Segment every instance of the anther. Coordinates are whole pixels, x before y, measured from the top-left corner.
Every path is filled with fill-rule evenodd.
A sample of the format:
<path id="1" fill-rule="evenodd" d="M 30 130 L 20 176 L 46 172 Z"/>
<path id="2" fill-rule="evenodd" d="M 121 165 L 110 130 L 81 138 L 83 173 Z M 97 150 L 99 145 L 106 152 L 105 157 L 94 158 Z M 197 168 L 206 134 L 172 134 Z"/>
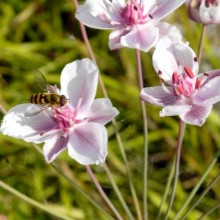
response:
<path id="1" fill-rule="evenodd" d="M 153 18 L 153 17 L 150 13 L 149 16 L 152 20 Z"/>
<path id="2" fill-rule="evenodd" d="M 195 75 L 194 74 L 191 69 L 187 66 L 185 67 L 184 68 L 184 69 L 188 76 L 192 79 L 193 79 Z"/>
<path id="3" fill-rule="evenodd" d="M 178 95 L 180 95 L 184 94 L 184 92 L 183 88 L 179 85 L 178 85 L 174 87 L 176 88 L 175 89 Z"/>
<path id="4" fill-rule="evenodd" d="M 172 80 L 173 84 L 176 84 L 178 81 L 179 77 L 177 72 L 174 72 L 172 76 Z"/>
<path id="5" fill-rule="evenodd" d="M 197 62 L 198 62 L 198 61 L 197 57 L 194 57 L 194 61 Z"/>
<path id="6" fill-rule="evenodd" d="M 202 79 L 198 78 L 197 77 L 195 85 L 195 89 L 199 89 L 201 86 L 201 80 Z"/>

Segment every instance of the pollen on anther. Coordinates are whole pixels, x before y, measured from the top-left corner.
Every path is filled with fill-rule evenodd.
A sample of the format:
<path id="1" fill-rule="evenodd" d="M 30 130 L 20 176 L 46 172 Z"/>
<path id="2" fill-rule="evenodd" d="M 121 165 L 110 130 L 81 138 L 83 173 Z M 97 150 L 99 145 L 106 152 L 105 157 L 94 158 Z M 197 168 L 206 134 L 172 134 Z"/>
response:
<path id="1" fill-rule="evenodd" d="M 195 75 L 194 74 L 191 69 L 187 66 L 185 67 L 184 68 L 184 69 L 187 75 L 192 79 L 193 79 Z"/>
<path id="2" fill-rule="evenodd" d="M 194 61 L 197 62 L 198 62 L 198 61 L 197 57 L 194 57 Z"/>
<path id="3" fill-rule="evenodd" d="M 153 17 L 150 13 L 149 16 L 152 20 L 153 18 Z"/>

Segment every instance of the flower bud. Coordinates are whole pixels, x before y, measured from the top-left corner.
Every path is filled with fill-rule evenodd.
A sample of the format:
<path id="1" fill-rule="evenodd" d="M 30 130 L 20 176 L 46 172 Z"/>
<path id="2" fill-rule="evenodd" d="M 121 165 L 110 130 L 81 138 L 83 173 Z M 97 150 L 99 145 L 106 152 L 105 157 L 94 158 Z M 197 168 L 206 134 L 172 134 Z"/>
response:
<path id="1" fill-rule="evenodd" d="M 188 10 L 188 14 L 190 18 L 196 22 L 202 23 L 205 24 L 213 24 L 220 23 L 220 1 L 218 0 L 190 0 L 187 2 Z"/>

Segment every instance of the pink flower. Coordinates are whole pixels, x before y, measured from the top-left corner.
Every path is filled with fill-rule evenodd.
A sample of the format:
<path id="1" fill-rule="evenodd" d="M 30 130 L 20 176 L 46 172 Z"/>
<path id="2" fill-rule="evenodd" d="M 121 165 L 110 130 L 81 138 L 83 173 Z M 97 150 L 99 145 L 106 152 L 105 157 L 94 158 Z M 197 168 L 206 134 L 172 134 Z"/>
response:
<path id="1" fill-rule="evenodd" d="M 162 81 L 162 86 L 148 87 L 143 89 L 140 95 L 143 100 L 151 104 L 163 107 L 162 111 L 160 112 L 160 116 L 171 116 L 178 115 L 185 122 L 189 124 L 201 126 L 205 121 L 211 111 L 213 104 L 220 101 L 220 91 L 219 87 L 220 83 L 220 70 L 214 70 L 197 75 L 198 71 L 198 63 L 194 52 L 188 45 L 173 37 L 174 38 L 165 38 L 159 41 L 153 56 L 153 64 L 155 69 Z"/>
<path id="2" fill-rule="evenodd" d="M 188 8 L 188 13 L 190 18 L 196 22 L 202 23 L 205 24 L 213 24 L 220 23 L 220 4 L 219 0 L 190 0 L 187 2 Z"/>
<path id="3" fill-rule="evenodd" d="M 65 95 L 70 102 L 61 107 L 52 107 L 41 111 L 37 114 L 27 117 L 27 113 L 34 107 L 40 110 L 43 106 L 29 103 L 15 106 L 5 115 L 1 127 L 1 132 L 6 135 L 7 135 L 30 142 L 38 143 L 45 142 L 43 149 L 44 156 L 47 162 L 52 162 L 60 153 L 66 149 L 68 149 L 68 155 L 83 165 L 95 164 L 99 164 L 104 162 L 107 155 L 107 132 L 104 125 L 113 119 L 118 113 L 118 112 L 112 105 L 109 99 L 104 98 L 94 99 L 96 92 L 98 80 L 98 70 L 96 65 L 89 59 L 83 59 L 67 64 L 64 68 L 61 74 L 61 89 L 60 94 Z"/>
<path id="4" fill-rule="evenodd" d="M 142 50 L 146 52 L 156 45 L 157 40 L 170 32 L 168 31 L 175 29 L 176 32 L 177 29 L 166 23 L 159 22 L 160 20 L 173 11 L 182 4 L 186 0 L 130 0 L 125 2 L 125 0 L 86 0 L 85 4 L 78 9 L 76 14 L 76 18 L 84 24 L 92 28 L 105 29 L 114 29 L 109 38 L 109 46 L 111 50 L 112 50 L 124 47 L 134 48 Z"/>

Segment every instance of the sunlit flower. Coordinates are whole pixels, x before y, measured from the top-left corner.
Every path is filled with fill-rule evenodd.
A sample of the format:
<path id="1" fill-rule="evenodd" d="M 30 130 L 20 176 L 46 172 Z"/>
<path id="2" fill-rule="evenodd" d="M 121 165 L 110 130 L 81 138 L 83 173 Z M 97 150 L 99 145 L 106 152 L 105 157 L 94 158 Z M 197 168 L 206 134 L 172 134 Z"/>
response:
<path id="1" fill-rule="evenodd" d="M 219 87 L 220 83 L 220 70 L 214 70 L 197 75 L 198 71 L 198 63 L 195 54 L 188 44 L 184 43 L 177 39 L 163 38 L 165 39 L 160 40 L 153 55 L 153 64 L 156 71 L 161 79 L 162 86 L 149 87 L 145 88 L 141 91 L 141 99 L 151 104 L 163 107 L 162 111 L 160 112 L 160 116 L 171 116 L 178 115 L 185 122 L 189 124 L 201 126 L 205 121 L 211 111 L 213 104 L 220 101 L 220 91 Z"/>
<path id="2" fill-rule="evenodd" d="M 190 18 L 195 21 L 200 23 L 207 24 L 213 24 L 220 23 L 220 1 L 218 0 L 189 0 L 187 3 L 188 9 L 188 13 Z"/>
<path id="3" fill-rule="evenodd" d="M 176 32 L 178 30 L 174 27 L 164 22 L 158 22 L 163 18 L 180 6 L 186 0 L 127 0 L 129 1 L 121 0 L 86 0 L 83 6 L 79 7 L 76 14 L 76 18 L 84 24 L 92 28 L 105 29 L 114 29 L 109 38 L 109 46 L 111 50 L 117 49 L 123 47 L 135 48 L 142 50 L 146 52 L 156 45 L 157 40 L 170 32 L 168 31 L 175 29 Z"/>
<path id="4" fill-rule="evenodd" d="M 3 120 L 1 127 L 1 132 L 6 135 L 7 135 L 30 142 L 39 143 L 44 142 L 43 151 L 46 161 L 51 163 L 63 150 L 68 149 L 68 155 L 83 165 L 95 164 L 99 164 L 104 162 L 107 155 L 107 132 L 104 125 L 115 117 L 119 113 L 112 105 L 109 99 L 104 98 L 94 99 L 96 92 L 98 80 L 98 70 L 96 65 L 89 59 L 83 59 L 67 64 L 64 68 L 61 74 L 61 89 L 60 94 L 65 95 L 69 102 L 61 107 L 54 106 L 43 110 L 41 105 L 27 104 L 18 105 L 12 108 L 6 115 Z M 34 107 L 41 111 L 31 116 L 27 116 L 27 113 Z"/>

